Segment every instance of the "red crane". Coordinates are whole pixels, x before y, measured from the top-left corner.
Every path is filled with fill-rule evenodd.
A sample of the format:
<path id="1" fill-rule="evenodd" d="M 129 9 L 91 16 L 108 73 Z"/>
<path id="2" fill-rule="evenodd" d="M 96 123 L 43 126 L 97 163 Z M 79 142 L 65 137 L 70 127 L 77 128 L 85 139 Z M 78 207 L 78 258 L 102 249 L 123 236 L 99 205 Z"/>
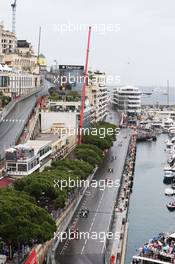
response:
<path id="1" fill-rule="evenodd" d="M 88 69 L 89 53 L 90 44 L 91 32 L 91 27 L 89 27 L 88 34 L 88 40 L 86 54 L 85 68 L 84 72 L 84 76 L 82 89 L 81 104 L 80 121 L 79 127 L 78 144 L 81 144 L 82 142 L 82 133 L 83 123 L 84 111 L 85 101 L 86 87 L 86 83 L 88 75 Z"/>

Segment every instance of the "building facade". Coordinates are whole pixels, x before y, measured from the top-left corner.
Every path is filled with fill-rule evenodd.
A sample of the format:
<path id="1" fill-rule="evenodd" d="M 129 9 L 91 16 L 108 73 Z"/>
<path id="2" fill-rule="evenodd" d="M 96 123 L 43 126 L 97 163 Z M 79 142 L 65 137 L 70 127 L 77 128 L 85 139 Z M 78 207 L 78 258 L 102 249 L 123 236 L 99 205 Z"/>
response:
<path id="1" fill-rule="evenodd" d="M 17 96 L 26 95 L 35 90 L 41 84 L 39 71 L 39 66 L 37 61 L 37 57 L 34 53 L 33 49 L 30 43 L 25 40 L 17 40 L 15 33 L 9 31 L 4 29 L 3 23 L 0 23 L 0 90 L 3 95 L 8 96 L 14 98 Z"/>
<path id="2" fill-rule="evenodd" d="M 49 100 L 48 105 L 49 111 L 54 112 L 75 113 L 77 117 L 78 122 L 80 119 L 81 101 L 69 101 L 71 102 L 65 101 L 61 101 L 63 100 L 57 101 Z M 89 127 L 91 122 L 92 122 L 93 117 L 92 114 L 92 108 L 90 105 L 89 100 L 90 99 L 86 98 L 85 103 L 84 115 L 83 122 L 83 127 Z"/>
<path id="3" fill-rule="evenodd" d="M 104 120 L 107 114 L 108 94 L 106 84 L 106 74 L 102 72 L 98 71 L 95 72 L 89 71 L 88 76 L 88 82 L 86 88 L 86 95 L 89 99 L 92 109 L 93 118 L 92 122 L 96 122 Z"/>
<path id="4" fill-rule="evenodd" d="M 130 115 L 136 114 L 140 114 L 141 110 L 141 94 L 140 90 L 136 87 L 130 86 L 125 86 L 127 87 L 122 87 L 114 91 L 114 106 L 118 111 L 122 111 L 128 114 L 132 114 Z"/>
<path id="5" fill-rule="evenodd" d="M 35 171 L 39 169 L 43 160 L 49 157 L 52 153 L 51 141 L 44 141 L 34 140 L 32 141 L 28 141 L 27 143 L 18 145 L 12 148 L 6 150 L 5 160 L 6 162 L 6 170 L 9 176 L 26 176 L 31 174 Z"/>
<path id="6" fill-rule="evenodd" d="M 17 70 L 6 65 L 1 65 L 0 63 L 0 91 L 4 94 L 2 95 L 8 96 L 14 98 L 17 96 L 26 95 L 30 93 L 35 89 L 40 86 L 40 76 L 37 74 L 33 74 Z"/>
<path id="7" fill-rule="evenodd" d="M 2 22 L 0 24 L 0 54 L 6 54 L 11 53 L 15 51 L 17 46 L 17 41 L 15 33 L 9 31 L 4 29 L 4 26 Z"/>

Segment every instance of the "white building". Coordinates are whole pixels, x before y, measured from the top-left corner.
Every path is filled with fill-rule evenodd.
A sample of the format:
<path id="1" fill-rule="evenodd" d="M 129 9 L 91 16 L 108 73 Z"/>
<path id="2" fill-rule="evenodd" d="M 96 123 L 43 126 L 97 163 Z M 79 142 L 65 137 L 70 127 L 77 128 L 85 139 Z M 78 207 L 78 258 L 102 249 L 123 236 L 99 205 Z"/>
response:
<path id="1" fill-rule="evenodd" d="M 51 141 L 35 140 L 31 140 L 24 144 L 21 144 L 14 147 L 6 150 L 5 160 L 6 162 L 6 168 L 8 175 L 13 176 L 26 176 L 31 174 L 35 171 L 39 169 L 41 166 L 41 162 L 45 159 L 49 157 L 52 153 Z"/>
<path id="2" fill-rule="evenodd" d="M 115 91 L 114 92 L 114 105 L 117 110 L 122 111 L 129 114 L 139 114 L 141 111 L 141 94 L 140 90 L 136 87 L 130 86 L 125 86 L 127 87 L 122 87 Z"/>
<path id="3" fill-rule="evenodd" d="M 106 74 L 103 72 L 97 71 L 95 72 L 89 71 L 88 76 L 88 84 L 86 87 L 86 96 L 88 97 L 94 113 L 94 117 L 93 122 L 96 122 L 104 120 L 107 114 L 108 93 L 107 91 L 106 82 Z"/>
<path id="4" fill-rule="evenodd" d="M 0 64 L 0 91 L 2 91 L 4 95 L 8 96 L 13 97 L 13 98 L 17 96 L 26 95 L 32 92 L 32 91 L 40 86 L 40 76 L 36 74 L 33 74 L 17 70 L 6 65 Z"/>
<path id="5" fill-rule="evenodd" d="M 21 95 L 25 95 L 36 89 L 36 87 L 40 86 L 40 82 L 39 67 L 37 61 L 37 57 L 34 53 L 33 49 L 31 45 L 28 41 L 24 40 L 17 40 L 15 33 L 9 31 L 4 29 L 3 23 L 1 21 L 0 26 L 0 90 L 3 94 L 8 96 L 13 97 Z"/>

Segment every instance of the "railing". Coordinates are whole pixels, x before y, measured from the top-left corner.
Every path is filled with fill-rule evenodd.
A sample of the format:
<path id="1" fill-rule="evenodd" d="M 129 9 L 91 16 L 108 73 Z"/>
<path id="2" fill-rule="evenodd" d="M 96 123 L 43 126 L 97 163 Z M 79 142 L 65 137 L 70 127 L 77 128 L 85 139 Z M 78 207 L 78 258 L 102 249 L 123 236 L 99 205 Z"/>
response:
<path id="1" fill-rule="evenodd" d="M 0 115 L 0 122 L 6 117 L 13 108 L 15 106 L 16 102 L 17 101 L 11 101 L 10 103 L 5 106 L 1 114 Z"/>

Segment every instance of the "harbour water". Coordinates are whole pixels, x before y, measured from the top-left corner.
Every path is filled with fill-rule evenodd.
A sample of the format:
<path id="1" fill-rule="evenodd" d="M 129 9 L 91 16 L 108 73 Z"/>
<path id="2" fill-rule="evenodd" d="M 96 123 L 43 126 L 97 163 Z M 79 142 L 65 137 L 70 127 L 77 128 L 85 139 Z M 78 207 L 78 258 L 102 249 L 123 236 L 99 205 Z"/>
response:
<path id="1" fill-rule="evenodd" d="M 130 264 L 132 259 L 133 255 L 137 254 L 137 250 L 146 242 L 157 235 L 161 232 L 170 232 L 175 231 L 175 212 L 169 212 L 165 205 L 169 201 L 175 200 L 175 196 L 170 198 L 164 195 L 164 191 L 167 186 L 163 184 L 163 169 L 166 163 L 168 155 L 164 150 L 165 148 L 165 140 L 169 137 L 165 134 L 158 136 L 158 137 L 156 142 L 145 142 L 137 144 L 137 150 L 135 171 L 133 191 L 130 201 L 129 213 L 128 217 L 129 223 L 128 237 L 126 255 L 125 264 Z"/>

